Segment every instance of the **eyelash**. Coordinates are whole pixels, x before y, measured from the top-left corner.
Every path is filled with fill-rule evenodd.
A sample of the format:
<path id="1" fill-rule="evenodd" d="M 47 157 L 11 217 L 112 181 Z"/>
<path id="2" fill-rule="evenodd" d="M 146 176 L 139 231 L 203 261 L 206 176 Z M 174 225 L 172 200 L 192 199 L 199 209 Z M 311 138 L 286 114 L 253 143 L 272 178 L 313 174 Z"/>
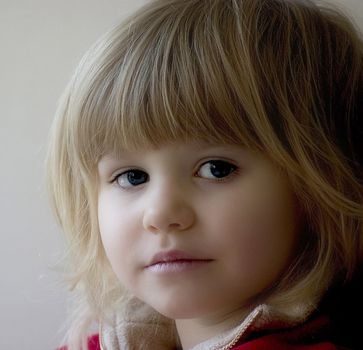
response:
<path id="1" fill-rule="evenodd" d="M 224 182 L 228 181 L 233 177 L 239 174 L 239 170 L 240 170 L 237 166 L 228 161 L 216 159 L 215 159 L 204 162 L 200 165 L 196 174 L 198 174 L 203 166 L 210 163 L 223 163 L 228 166 L 232 169 L 229 174 L 220 178 L 214 177 L 216 178 L 210 179 L 206 178 L 206 181 L 207 180 L 215 182 Z M 117 174 L 111 179 L 110 183 L 114 184 L 120 188 L 124 190 L 127 190 L 135 188 L 139 186 L 140 185 L 136 185 L 134 186 L 130 185 L 130 188 L 127 188 L 123 187 L 117 183 L 118 178 L 122 176 L 123 175 L 133 172 L 142 172 L 146 174 L 148 178 L 149 177 L 147 173 L 142 171 L 143 170 L 135 169 L 129 169 L 127 170 Z M 203 178 L 202 176 L 198 176 L 196 177 Z M 148 182 L 148 180 L 144 182 L 142 183 Z"/>

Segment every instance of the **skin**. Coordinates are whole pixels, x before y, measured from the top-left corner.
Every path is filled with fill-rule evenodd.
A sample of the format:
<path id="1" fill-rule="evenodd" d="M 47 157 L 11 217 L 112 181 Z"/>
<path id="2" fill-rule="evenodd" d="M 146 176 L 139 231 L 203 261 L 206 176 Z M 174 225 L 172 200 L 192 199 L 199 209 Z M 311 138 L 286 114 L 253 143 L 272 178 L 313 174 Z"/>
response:
<path id="1" fill-rule="evenodd" d="M 230 328 L 243 319 L 253 306 L 252 299 L 276 281 L 293 257 L 298 234 L 298 217 L 294 195 L 285 176 L 267 159 L 240 146 L 191 143 L 171 143 L 155 149 L 140 150 L 136 152 L 123 152 L 117 157 L 109 154 L 103 157 L 98 164 L 99 184 L 98 218 L 101 236 L 106 254 L 114 271 L 123 285 L 133 294 L 167 317 L 174 318 L 183 349 L 189 348 L 217 334 Z M 193 268 L 171 273 L 157 273 L 148 267 L 154 255 L 159 252 L 172 249 L 181 250 L 201 259 L 211 259 Z M 137 181 L 129 181 L 130 169 L 136 169 Z"/>

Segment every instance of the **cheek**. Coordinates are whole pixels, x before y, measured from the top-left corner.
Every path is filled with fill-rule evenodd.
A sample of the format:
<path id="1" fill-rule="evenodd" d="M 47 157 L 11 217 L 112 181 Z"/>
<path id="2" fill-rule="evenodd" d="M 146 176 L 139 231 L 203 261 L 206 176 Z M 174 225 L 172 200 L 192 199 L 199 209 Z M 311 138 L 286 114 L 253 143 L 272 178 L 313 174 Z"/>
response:
<path id="1" fill-rule="evenodd" d="M 112 196 L 106 194 L 102 194 L 99 196 L 98 207 L 98 219 L 99 227 L 101 238 L 105 248 L 106 252 L 112 251 L 112 246 L 118 246 L 118 242 L 120 239 L 120 235 L 117 233 L 122 230 L 122 226 L 123 218 L 121 217 L 122 213 L 118 208 L 117 202 L 114 200 L 112 200 Z"/>
<path id="2" fill-rule="evenodd" d="M 294 203 L 290 195 L 282 190 L 277 194 L 261 193 L 257 196 L 258 191 L 251 191 L 251 195 L 245 194 L 229 208 L 219 213 L 219 220 L 215 222 L 215 233 L 221 248 L 229 260 L 229 267 L 231 274 L 235 274 L 248 281 L 254 280 L 262 287 L 272 282 L 286 267 L 294 251 L 297 232 L 294 207 Z"/>
<path id="3" fill-rule="evenodd" d="M 132 258 L 130 254 L 134 251 L 135 239 L 133 239 L 135 231 L 135 221 L 133 216 L 126 208 L 126 207 L 111 195 L 102 194 L 99 196 L 98 209 L 98 220 L 101 239 L 108 259 L 115 273 L 123 284 L 129 277 L 129 272 L 130 262 Z"/>

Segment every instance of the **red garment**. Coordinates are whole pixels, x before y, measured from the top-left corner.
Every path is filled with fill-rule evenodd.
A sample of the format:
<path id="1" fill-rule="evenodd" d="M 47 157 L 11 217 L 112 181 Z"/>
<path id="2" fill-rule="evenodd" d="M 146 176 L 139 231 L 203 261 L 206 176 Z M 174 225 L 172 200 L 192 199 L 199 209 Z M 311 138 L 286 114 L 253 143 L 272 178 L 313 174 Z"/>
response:
<path id="1" fill-rule="evenodd" d="M 336 350 L 340 349 L 329 340 L 329 330 L 330 322 L 328 318 L 324 316 L 320 317 L 312 320 L 299 326 L 286 330 L 282 330 L 264 335 L 258 334 L 253 335 L 254 339 L 246 342 L 237 343 L 237 345 L 231 349 L 238 350 L 276 350 L 274 349 L 283 350 Z"/>
<path id="2" fill-rule="evenodd" d="M 88 341 L 88 349 L 91 350 L 101 350 L 100 345 L 99 339 L 99 335 L 97 334 L 92 336 L 91 336 Z"/>
<path id="3" fill-rule="evenodd" d="M 97 334 L 96 334 L 89 337 L 88 342 L 88 350 L 101 350 L 100 345 L 99 339 L 99 335 Z M 67 350 L 67 346 L 64 346 L 58 349 L 56 350 Z"/>

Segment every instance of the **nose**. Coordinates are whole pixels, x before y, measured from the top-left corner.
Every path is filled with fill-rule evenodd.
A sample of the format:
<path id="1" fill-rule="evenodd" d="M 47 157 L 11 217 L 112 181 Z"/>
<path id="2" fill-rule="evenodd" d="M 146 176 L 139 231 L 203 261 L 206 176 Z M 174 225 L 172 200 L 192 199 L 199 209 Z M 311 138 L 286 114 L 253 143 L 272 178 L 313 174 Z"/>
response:
<path id="1" fill-rule="evenodd" d="M 189 202 L 182 193 L 175 191 L 161 191 L 152 195 L 152 199 L 147 203 L 147 207 L 144 212 L 143 221 L 144 229 L 152 233 L 166 233 L 184 231 L 191 227 L 194 223 L 195 219 L 195 213 Z"/>

